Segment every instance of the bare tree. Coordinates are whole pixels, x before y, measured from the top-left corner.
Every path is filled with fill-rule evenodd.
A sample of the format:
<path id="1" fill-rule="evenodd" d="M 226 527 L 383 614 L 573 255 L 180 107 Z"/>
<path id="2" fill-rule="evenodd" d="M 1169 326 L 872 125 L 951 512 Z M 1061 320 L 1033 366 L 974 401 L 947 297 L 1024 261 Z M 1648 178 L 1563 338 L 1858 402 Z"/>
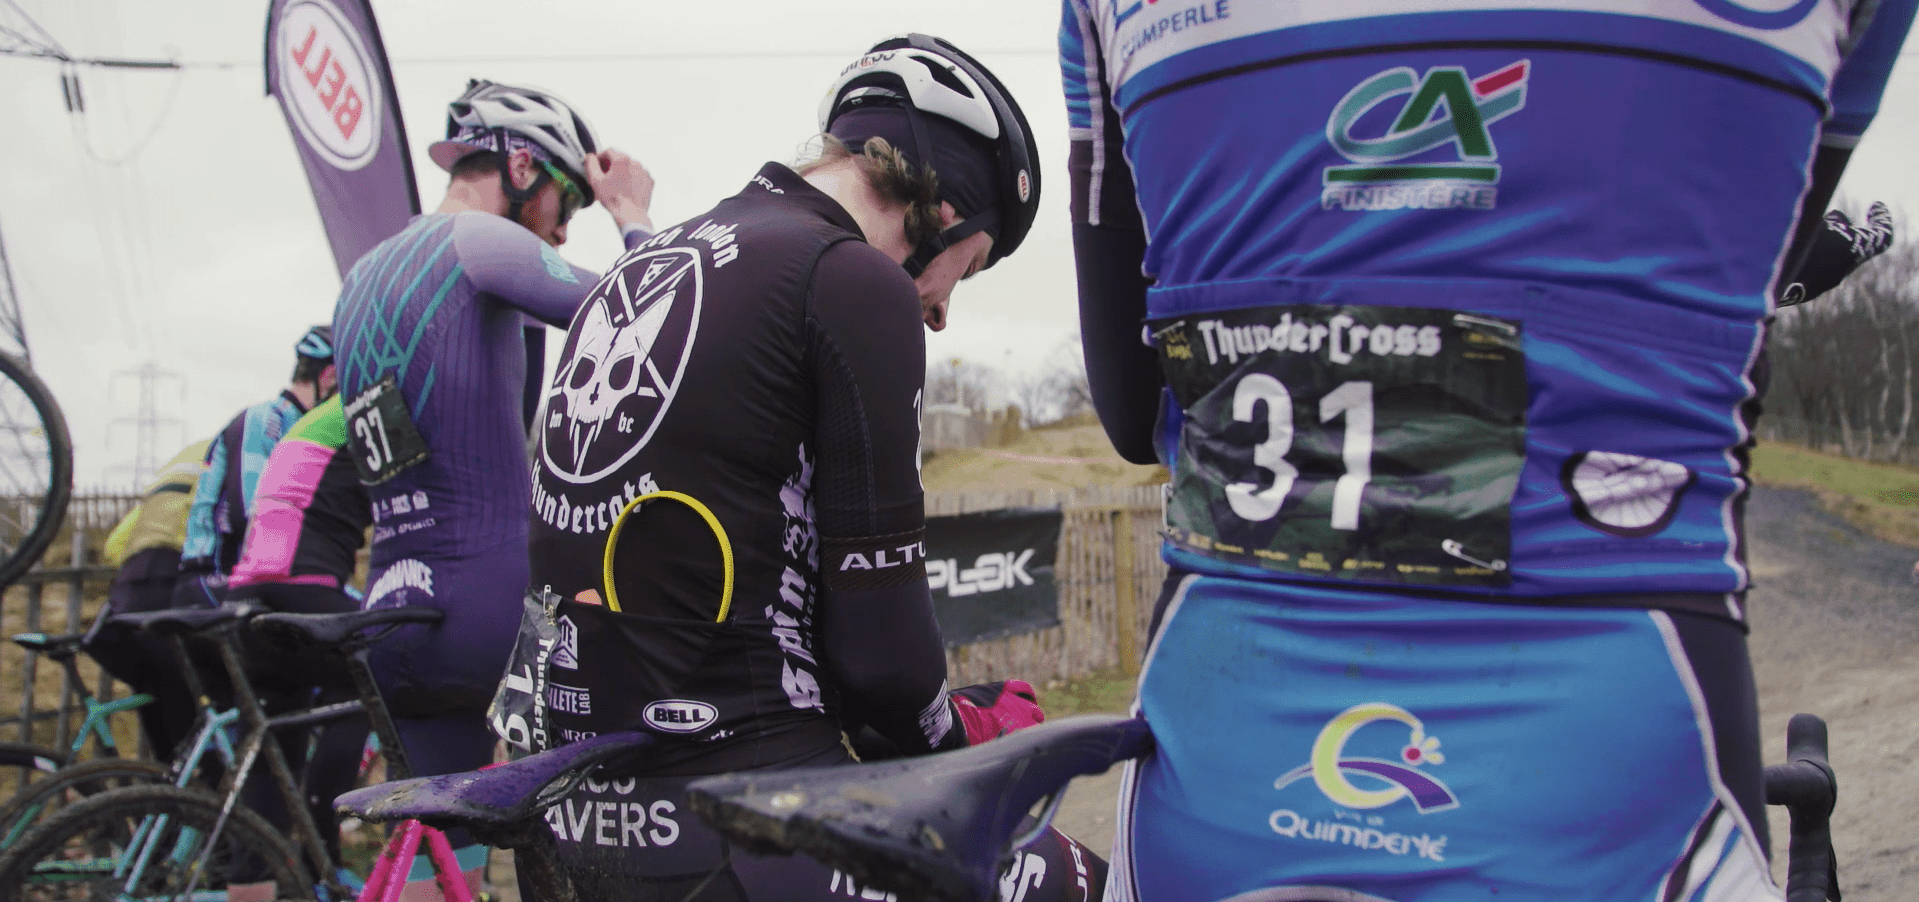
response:
<path id="1" fill-rule="evenodd" d="M 934 358 L 929 356 L 927 364 L 925 403 L 929 406 L 943 404 L 960 406 L 979 414 L 986 412 L 990 386 L 998 380 L 998 372 L 992 367 L 958 358 Z"/>
<path id="2" fill-rule="evenodd" d="M 1093 409 L 1079 338 L 1076 334 L 1055 347 L 1039 370 L 1019 379 L 1013 390 L 1014 399 L 1022 412 L 1026 425 L 1033 426 L 1055 422 Z"/>

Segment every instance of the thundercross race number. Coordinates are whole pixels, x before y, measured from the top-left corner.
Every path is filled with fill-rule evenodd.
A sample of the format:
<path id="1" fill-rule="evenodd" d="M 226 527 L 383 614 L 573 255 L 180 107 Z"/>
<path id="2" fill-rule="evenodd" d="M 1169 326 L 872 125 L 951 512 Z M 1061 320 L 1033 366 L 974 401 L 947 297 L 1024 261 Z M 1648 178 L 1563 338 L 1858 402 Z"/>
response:
<path id="1" fill-rule="evenodd" d="M 344 409 L 348 432 L 348 444 L 361 481 L 369 486 L 389 480 L 402 471 L 425 460 L 429 453 L 392 375 L 388 375 L 347 402 Z"/>
<path id="2" fill-rule="evenodd" d="M 1523 463 L 1527 388 L 1519 322 L 1433 308 L 1313 305 L 1246 309 L 1160 319 L 1152 323 L 1169 384 L 1185 415 L 1167 510 L 1168 539 L 1179 547 L 1220 560 L 1282 572 L 1367 582 L 1444 586 L 1503 586 L 1510 583 L 1510 505 Z"/>

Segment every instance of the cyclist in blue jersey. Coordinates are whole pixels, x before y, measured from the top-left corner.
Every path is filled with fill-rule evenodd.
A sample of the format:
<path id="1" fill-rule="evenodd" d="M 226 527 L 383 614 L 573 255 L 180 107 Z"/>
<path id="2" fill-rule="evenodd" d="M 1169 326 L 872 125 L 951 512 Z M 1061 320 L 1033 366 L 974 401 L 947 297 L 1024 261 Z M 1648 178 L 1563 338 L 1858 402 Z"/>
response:
<path id="1" fill-rule="evenodd" d="M 546 812 L 559 852 L 583 899 L 817 900 L 882 897 L 806 856 L 757 856 L 731 846 L 686 809 L 685 786 L 701 775 L 762 768 L 852 764 L 842 733 L 861 724 L 910 755 L 983 743 L 1043 718 L 1030 687 L 1017 681 L 951 690 L 924 567 L 924 511 L 917 457 L 927 329 L 943 329 L 956 283 L 1016 251 L 1040 205 L 1036 148 L 1026 119 L 1003 86 L 975 60 L 941 39 L 916 34 L 883 41 L 841 72 L 820 107 L 822 157 L 796 168 L 768 162 L 733 196 L 660 234 L 620 261 L 573 320 L 548 396 L 533 476 L 532 583 L 564 617 L 590 615 L 577 602 L 617 601 L 622 617 L 562 628 L 542 723 L 501 724 L 510 741 L 541 729 L 549 746 L 616 729 L 655 728 L 661 743 L 598 774 Z M 1105 863 L 1058 831 L 1045 831 L 1011 857 L 1000 894 L 1006 902 L 1098 899 Z M 654 499 L 621 525 L 610 571 L 601 566 L 620 512 L 645 494 L 677 491 L 705 508 Z M 678 722 L 657 712 L 705 712 Z"/>
<path id="2" fill-rule="evenodd" d="M 1747 572 L 1741 522 L 1765 328 L 1779 293 L 1800 276 L 1846 154 L 1868 123 L 1913 15 L 1913 1 L 1764 3 L 1700 0 L 1265 4 L 1220 0 L 1066 0 L 1059 39 L 1071 130 L 1072 209 L 1088 375 L 1103 423 L 1125 457 L 1170 465 L 1165 556 L 1171 566 L 1137 703 L 1157 736 L 1156 753 L 1127 771 L 1110 898 L 1124 900 L 1673 900 L 1778 898 L 1769 870 L 1755 695 L 1745 644 Z"/>
<path id="3" fill-rule="evenodd" d="M 421 776 L 470 770 L 489 763 L 494 742 L 483 718 L 515 637 L 527 575 L 528 475 L 522 397 L 528 362 L 522 329 L 529 321 L 564 327 L 600 277 L 559 257 L 573 213 L 598 200 L 611 215 L 629 247 L 650 236 L 651 177 L 624 153 L 602 148 L 588 123 L 566 103 L 544 91 L 477 81 L 449 106 L 447 136 L 428 152 L 452 177 L 441 206 L 368 252 L 348 273 L 335 313 L 348 448 L 371 500 L 373 523 L 367 605 L 431 605 L 447 613 L 440 626 L 399 631 L 373 649 L 373 665 L 395 713 L 413 768 Z M 485 850 L 459 831 L 450 838 L 476 884 Z M 434 893 L 430 878 L 409 885 L 408 893 Z"/>
<path id="4" fill-rule="evenodd" d="M 218 605 L 224 598 L 225 579 L 239 559 L 255 490 L 270 453 L 288 427 L 316 403 L 332 395 L 337 387 L 331 326 L 318 324 L 307 331 L 295 345 L 296 363 L 289 385 L 274 398 L 244 410 L 224 427 L 208 450 L 205 467 L 194 491 L 173 599 L 175 606 Z"/>

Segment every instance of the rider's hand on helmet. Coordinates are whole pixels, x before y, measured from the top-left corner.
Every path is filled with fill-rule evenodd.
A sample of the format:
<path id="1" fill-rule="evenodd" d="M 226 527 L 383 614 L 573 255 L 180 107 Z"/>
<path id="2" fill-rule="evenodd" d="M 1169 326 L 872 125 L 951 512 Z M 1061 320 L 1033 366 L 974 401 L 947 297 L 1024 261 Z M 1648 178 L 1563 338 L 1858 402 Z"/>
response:
<path id="1" fill-rule="evenodd" d="M 1008 680 L 965 687 L 952 691 L 949 696 L 965 731 L 968 745 L 976 745 L 1043 722 L 1046 716 L 1038 704 L 1035 692 L 1030 684 L 1022 680 Z"/>
<path id="2" fill-rule="evenodd" d="M 585 175 L 596 197 L 606 208 L 620 228 L 637 224 L 651 231 L 650 206 L 655 181 L 645 167 L 632 157 L 620 151 L 609 149 L 585 156 Z"/>

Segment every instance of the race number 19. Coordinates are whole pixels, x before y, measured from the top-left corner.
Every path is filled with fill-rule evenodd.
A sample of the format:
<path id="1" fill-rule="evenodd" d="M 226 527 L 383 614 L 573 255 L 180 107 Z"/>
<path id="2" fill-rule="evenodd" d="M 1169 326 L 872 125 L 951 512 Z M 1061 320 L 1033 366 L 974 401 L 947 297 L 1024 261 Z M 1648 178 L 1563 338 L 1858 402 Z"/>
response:
<path id="1" fill-rule="evenodd" d="M 362 482 L 369 485 L 379 484 L 391 479 L 400 472 L 425 460 L 428 452 L 393 378 L 390 374 L 345 404 L 348 432 L 347 441 Z"/>

